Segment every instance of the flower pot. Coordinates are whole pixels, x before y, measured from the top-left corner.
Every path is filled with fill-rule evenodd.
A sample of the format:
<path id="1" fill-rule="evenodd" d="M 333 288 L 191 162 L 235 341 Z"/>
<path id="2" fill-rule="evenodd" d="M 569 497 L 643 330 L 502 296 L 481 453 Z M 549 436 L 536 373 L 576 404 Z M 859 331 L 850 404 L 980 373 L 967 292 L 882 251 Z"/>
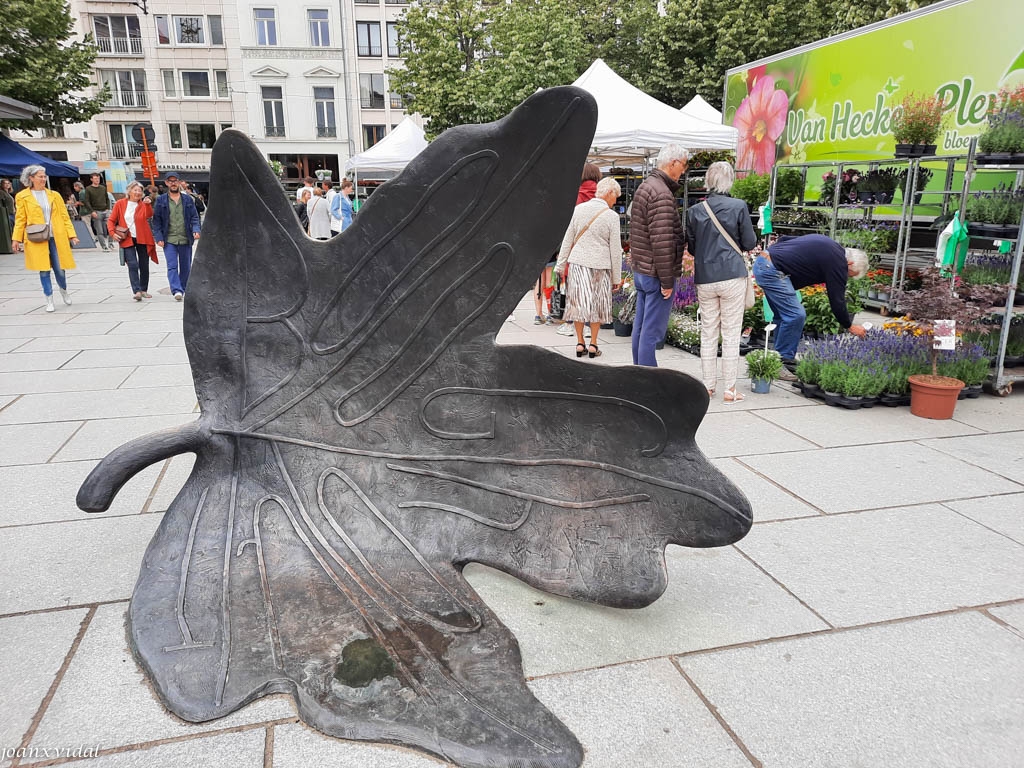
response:
<path id="1" fill-rule="evenodd" d="M 869 204 L 874 201 L 874 197 L 873 193 L 869 192 L 858 192 L 858 198 L 860 202 Z"/>
<path id="2" fill-rule="evenodd" d="M 751 392 L 759 394 L 766 394 L 770 392 L 771 384 L 770 380 L 765 379 L 751 378 Z"/>
<path id="3" fill-rule="evenodd" d="M 600 329 L 603 330 L 613 330 L 614 328 L 614 323 L 604 323 L 600 325 Z"/>
<path id="4" fill-rule="evenodd" d="M 975 160 L 976 165 L 1010 165 L 1013 161 L 1013 153 L 1007 152 L 993 152 L 991 153 L 984 153 L 976 155 Z"/>
<path id="5" fill-rule="evenodd" d="M 958 379 L 942 376 L 936 376 L 929 374 L 908 376 L 908 381 L 911 388 L 911 413 L 919 417 L 940 420 L 947 420 L 952 418 L 959 393 L 964 388 L 964 383 Z"/>
<path id="6" fill-rule="evenodd" d="M 876 290 L 870 289 L 868 291 L 868 299 L 873 300 L 877 300 L 878 296 L 878 294 Z"/>
<path id="7" fill-rule="evenodd" d="M 865 289 L 860 289 L 857 295 L 861 298 L 867 298 L 868 296 L 868 291 Z"/>
<path id="8" fill-rule="evenodd" d="M 896 158 L 911 157 L 916 156 L 917 152 L 916 147 L 919 145 L 907 144 L 902 144 L 896 143 L 894 150 L 894 155 Z"/>
<path id="9" fill-rule="evenodd" d="M 879 204 L 887 204 L 892 202 L 894 195 L 894 193 L 890 191 L 880 192 L 875 193 L 875 202 Z"/>
<path id="10" fill-rule="evenodd" d="M 890 298 L 890 294 L 888 292 L 878 291 L 877 296 L 877 300 L 881 302 L 888 302 Z"/>
<path id="11" fill-rule="evenodd" d="M 618 337 L 628 337 L 632 335 L 633 323 L 623 323 L 616 318 L 613 322 L 614 335 Z"/>
<path id="12" fill-rule="evenodd" d="M 916 146 L 920 147 L 920 156 L 925 157 L 929 157 L 934 156 L 937 150 L 937 144 L 922 144 Z"/>

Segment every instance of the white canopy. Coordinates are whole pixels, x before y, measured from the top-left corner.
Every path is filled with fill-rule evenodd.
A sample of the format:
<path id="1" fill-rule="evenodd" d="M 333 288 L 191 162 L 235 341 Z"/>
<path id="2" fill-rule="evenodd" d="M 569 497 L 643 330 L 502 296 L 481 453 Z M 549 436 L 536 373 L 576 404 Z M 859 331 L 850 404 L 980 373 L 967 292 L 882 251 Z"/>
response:
<path id="1" fill-rule="evenodd" d="M 686 105 L 680 108 L 680 112 L 705 121 L 722 124 L 722 113 L 715 108 L 699 95 L 695 95 Z"/>
<path id="2" fill-rule="evenodd" d="M 682 112 L 660 101 L 638 89 L 619 76 L 601 60 L 597 59 L 573 84 L 588 91 L 598 102 L 598 124 L 593 143 L 592 156 L 608 159 L 651 156 L 668 143 L 679 143 L 690 149 L 735 149 L 737 142 L 737 131 L 732 127 L 714 123 Z"/>
<path id="3" fill-rule="evenodd" d="M 400 171 L 417 155 L 426 147 L 428 143 L 423 130 L 408 116 L 386 136 L 386 137 L 366 151 L 350 158 L 345 165 L 346 172 L 355 169 L 361 172 L 368 171 Z"/>

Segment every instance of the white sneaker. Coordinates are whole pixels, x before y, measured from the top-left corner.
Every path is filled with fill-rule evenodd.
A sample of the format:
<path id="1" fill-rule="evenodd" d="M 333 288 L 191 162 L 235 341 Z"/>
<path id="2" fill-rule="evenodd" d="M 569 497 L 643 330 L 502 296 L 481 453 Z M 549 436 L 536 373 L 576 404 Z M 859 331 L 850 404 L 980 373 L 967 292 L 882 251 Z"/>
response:
<path id="1" fill-rule="evenodd" d="M 179 292 L 175 293 L 174 294 L 174 299 L 177 301 L 182 301 L 183 299 L 183 294 Z"/>
<path id="2" fill-rule="evenodd" d="M 52 295 L 50 296 L 46 296 L 46 312 L 51 313 L 55 311 L 55 308 Z"/>
<path id="3" fill-rule="evenodd" d="M 575 331 L 573 325 L 570 323 L 563 323 L 556 332 L 558 335 L 567 336 L 575 336 Z"/>
<path id="4" fill-rule="evenodd" d="M 68 293 L 66 289 L 59 288 L 60 293 L 62 297 L 64 304 L 69 306 L 72 304 L 72 300 Z"/>

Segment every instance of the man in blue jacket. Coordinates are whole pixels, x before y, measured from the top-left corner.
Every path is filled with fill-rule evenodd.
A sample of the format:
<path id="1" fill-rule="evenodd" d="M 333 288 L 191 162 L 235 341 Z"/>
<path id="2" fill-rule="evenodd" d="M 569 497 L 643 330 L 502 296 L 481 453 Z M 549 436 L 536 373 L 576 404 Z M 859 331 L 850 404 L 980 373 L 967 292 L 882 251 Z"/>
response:
<path id="1" fill-rule="evenodd" d="M 165 179 L 169 191 L 157 198 L 152 221 L 153 234 L 158 246 L 163 247 L 165 257 L 170 288 L 175 300 L 182 301 L 187 284 L 191 266 L 193 242 L 199 239 L 201 226 L 199 215 L 192 197 L 187 194 L 182 194 L 178 176 L 170 173 Z"/>

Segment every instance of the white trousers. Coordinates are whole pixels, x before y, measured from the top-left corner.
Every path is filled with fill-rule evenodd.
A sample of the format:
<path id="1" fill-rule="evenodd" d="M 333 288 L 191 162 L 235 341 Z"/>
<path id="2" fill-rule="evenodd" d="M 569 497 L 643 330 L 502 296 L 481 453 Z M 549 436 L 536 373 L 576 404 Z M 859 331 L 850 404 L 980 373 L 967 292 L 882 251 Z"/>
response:
<path id="1" fill-rule="evenodd" d="M 706 388 L 714 390 L 717 379 L 716 366 L 719 336 L 722 342 L 722 376 L 726 390 L 734 389 L 736 381 L 747 277 L 696 285 L 701 317 L 701 357 L 703 382 Z"/>

